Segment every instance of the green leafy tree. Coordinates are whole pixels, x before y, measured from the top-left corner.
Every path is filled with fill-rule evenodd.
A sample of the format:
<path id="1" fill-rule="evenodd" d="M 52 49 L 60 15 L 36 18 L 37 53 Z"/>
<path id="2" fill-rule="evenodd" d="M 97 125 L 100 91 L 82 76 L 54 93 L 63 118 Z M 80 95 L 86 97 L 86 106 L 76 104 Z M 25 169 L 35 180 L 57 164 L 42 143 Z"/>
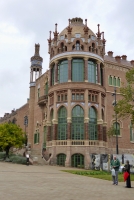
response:
<path id="1" fill-rule="evenodd" d="M 131 118 L 133 125 L 134 123 L 134 69 L 130 69 L 132 70 L 129 70 L 126 74 L 127 85 L 123 84 L 123 87 L 120 88 L 120 92 L 122 96 L 122 99 L 118 101 L 116 106 L 115 107 L 115 111 L 117 114 L 119 119 L 120 118 L 129 118 L 127 117 Z"/>
<path id="2" fill-rule="evenodd" d="M 113 125 L 107 130 L 107 134 L 109 138 L 110 138 L 115 135 L 116 135 L 116 131 L 114 127 L 114 125 Z"/>
<path id="3" fill-rule="evenodd" d="M 0 124 L 0 148 L 4 150 L 5 152 L 6 150 L 6 157 L 9 157 L 9 151 L 11 147 L 15 147 L 17 148 L 22 147 L 22 146 L 25 142 L 25 134 L 21 128 L 15 124 L 9 123 L 10 124 L 6 123 L 3 123 L 5 124 Z"/>

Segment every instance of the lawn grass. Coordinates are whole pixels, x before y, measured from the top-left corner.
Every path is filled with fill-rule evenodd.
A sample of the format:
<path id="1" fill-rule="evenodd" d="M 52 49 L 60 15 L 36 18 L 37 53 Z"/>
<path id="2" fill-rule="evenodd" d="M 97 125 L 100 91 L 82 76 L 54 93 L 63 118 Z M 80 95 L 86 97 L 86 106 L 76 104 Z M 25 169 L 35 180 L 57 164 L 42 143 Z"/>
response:
<path id="1" fill-rule="evenodd" d="M 78 175 L 82 175 L 84 176 L 96 178 L 100 179 L 107 180 L 111 181 L 112 179 L 111 173 L 109 172 L 104 171 L 100 171 L 86 170 L 87 171 L 83 170 L 62 170 L 62 171 Z M 121 173 L 119 173 L 118 178 L 119 182 L 124 182 L 123 174 Z M 134 181 L 134 174 L 131 174 L 131 181 Z"/>

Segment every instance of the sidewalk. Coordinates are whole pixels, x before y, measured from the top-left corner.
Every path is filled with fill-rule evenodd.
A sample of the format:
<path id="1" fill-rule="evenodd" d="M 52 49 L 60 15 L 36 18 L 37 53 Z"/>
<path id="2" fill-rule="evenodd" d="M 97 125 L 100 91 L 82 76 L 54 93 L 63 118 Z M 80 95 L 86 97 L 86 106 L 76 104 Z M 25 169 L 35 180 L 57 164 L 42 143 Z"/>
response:
<path id="1" fill-rule="evenodd" d="M 111 181 L 102 180 L 83 176 L 75 175 L 68 173 L 63 172 L 59 170 L 66 169 L 70 169 L 62 167 L 54 166 L 28 166 L 9 163 L 4 163 L 0 162 L 0 199 L 7 200 L 111 200 L 115 199 L 122 200 L 132 200 L 134 197 L 134 188 L 129 189 L 124 187 L 126 183 L 121 183 L 117 186 L 113 186 Z M 132 182 L 132 186 L 134 186 L 134 182 Z"/>

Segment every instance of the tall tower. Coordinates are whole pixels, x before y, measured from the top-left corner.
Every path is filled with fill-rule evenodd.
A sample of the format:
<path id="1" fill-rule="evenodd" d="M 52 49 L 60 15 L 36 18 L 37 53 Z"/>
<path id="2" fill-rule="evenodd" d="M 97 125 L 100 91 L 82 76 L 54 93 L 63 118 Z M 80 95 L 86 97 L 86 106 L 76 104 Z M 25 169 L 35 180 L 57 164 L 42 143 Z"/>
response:
<path id="1" fill-rule="evenodd" d="M 33 144 L 33 140 L 34 128 L 34 115 L 35 99 L 35 93 L 36 79 L 40 77 L 42 73 L 42 65 L 43 59 L 44 58 L 40 57 L 39 52 L 40 46 L 39 44 L 35 44 L 35 52 L 34 56 L 31 57 L 31 62 L 30 79 L 30 90 L 29 107 L 29 124 L 28 128 L 29 126 L 28 133 L 28 144 L 30 144 L 32 148 Z"/>

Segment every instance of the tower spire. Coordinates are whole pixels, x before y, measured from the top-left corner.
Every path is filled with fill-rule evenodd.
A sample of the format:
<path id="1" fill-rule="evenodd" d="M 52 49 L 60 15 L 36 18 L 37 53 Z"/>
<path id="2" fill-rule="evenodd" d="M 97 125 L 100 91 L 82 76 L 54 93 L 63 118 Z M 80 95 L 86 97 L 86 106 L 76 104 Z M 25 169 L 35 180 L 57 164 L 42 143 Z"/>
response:
<path id="1" fill-rule="evenodd" d="M 98 39 L 101 39 L 100 26 L 100 24 L 96 25 L 98 26 L 98 33 L 96 33 Z"/>

